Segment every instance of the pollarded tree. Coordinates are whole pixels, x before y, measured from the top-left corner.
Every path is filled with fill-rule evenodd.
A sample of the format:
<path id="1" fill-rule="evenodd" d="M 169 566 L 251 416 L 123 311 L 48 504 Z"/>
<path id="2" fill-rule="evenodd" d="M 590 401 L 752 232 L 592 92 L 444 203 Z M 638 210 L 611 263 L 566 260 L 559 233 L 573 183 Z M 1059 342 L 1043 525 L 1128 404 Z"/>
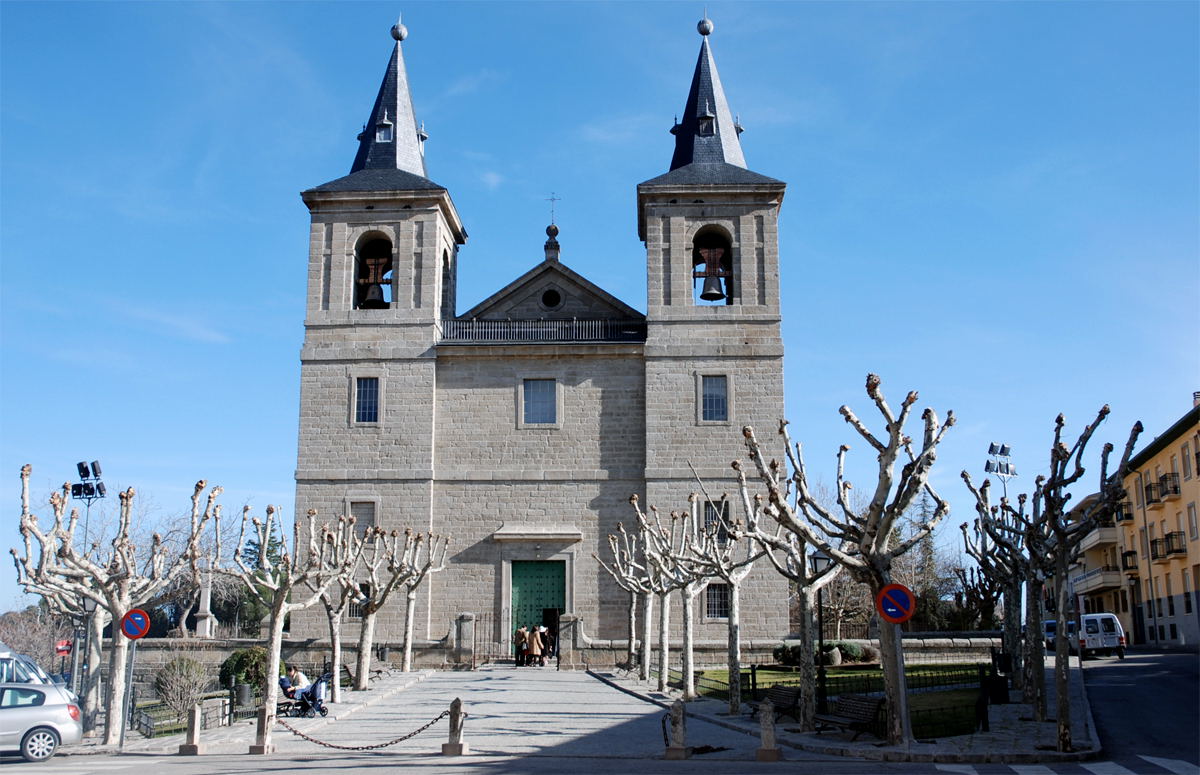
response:
<path id="1" fill-rule="evenodd" d="M 216 545 L 217 569 L 240 579 L 250 593 L 270 610 L 268 661 L 262 685 L 263 709 L 267 717 L 249 752 L 265 754 L 274 750 L 271 742 L 279 690 L 280 651 L 285 619 L 290 612 L 305 609 L 318 602 L 321 593 L 344 572 L 343 564 L 350 561 L 340 545 L 346 538 L 345 531 L 324 526 L 316 528 L 316 510 L 309 509 L 304 525 L 297 524 L 294 540 L 295 552 L 289 551 L 277 506 L 267 506 L 265 521 L 251 516 L 249 507 L 245 505 L 232 567 L 220 563 L 220 542 Z M 257 552 L 257 563 L 252 566 L 247 562 L 247 540 L 251 535 L 259 547 L 277 542 L 280 548 L 278 560 L 272 563 L 267 552 Z M 303 590 L 309 594 L 294 600 L 293 594 Z M 219 510 L 215 519 L 218 538 L 220 537 Z"/>
<path id="2" fill-rule="evenodd" d="M 69 483 L 49 498 L 54 517 L 52 528 L 43 531 L 29 507 L 28 485 L 32 467 L 22 467 L 22 510 L 19 527 L 24 543 L 24 555 L 11 550 L 18 569 L 18 581 L 27 591 L 44 596 L 55 610 L 73 614 L 83 614 L 85 598 L 97 603 L 97 614 L 91 618 L 92 642 L 99 645 L 105 621 L 117 622 L 128 612 L 154 598 L 186 570 L 196 570 L 201 533 L 205 523 L 219 511 L 216 502 L 220 487 L 211 490 L 202 513 L 198 502 L 206 484 L 202 479 L 194 489 L 189 527 L 180 546 L 171 547 L 154 533 L 147 551 L 140 552 L 130 533 L 135 492 L 132 487 L 120 493 L 119 519 L 108 555 L 102 556 L 98 544 L 80 549 L 76 544 L 77 510 L 66 513 L 71 491 Z M 105 703 L 105 744 L 117 743 L 125 709 L 123 694 L 128 660 L 129 640 L 114 633 L 109 656 L 108 691 Z M 99 670 L 91 669 L 85 693 L 85 728 L 94 723 Z M 89 665 L 98 665 L 99 649 L 89 654 Z"/>
<path id="3" fill-rule="evenodd" d="M 841 565 L 831 562 L 819 570 L 813 567 L 811 547 L 801 536 L 774 519 L 768 524 L 765 519 L 764 498 L 759 494 L 752 495 L 740 460 L 732 464 L 737 476 L 743 506 L 748 517 L 746 527 L 735 526 L 735 535 L 744 534 L 763 550 L 774 568 L 793 583 L 797 595 L 800 648 L 803 654 L 815 654 L 814 617 L 818 592 L 840 578 Z M 812 659 L 801 659 L 799 667 L 802 703 L 799 721 L 801 730 L 809 731 L 815 728 L 814 720 L 817 683 L 816 662 Z M 781 498 L 797 513 L 800 509 L 800 502 L 790 479 L 778 483 L 782 488 Z"/>
<path id="4" fill-rule="evenodd" d="M 943 434 L 955 423 L 951 411 L 942 425 L 933 409 L 923 410 L 924 430 L 918 447 L 903 429 L 918 398 L 916 391 L 908 393 L 896 415 L 883 397 L 880 377 L 869 373 L 865 390 L 884 419 L 886 435 L 878 437 L 846 406 L 841 407 L 840 414 L 877 453 L 878 471 L 872 497 L 864 511 L 855 511 L 850 502 L 851 483 L 843 475 L 848 445 L 842 445 L 837 455 L 836 510 L 826 508 L 810 491 L 801 446 L 790 443 L 785 424 L 781 422 L 791 474 L 777 461 L 765 461 L 758 441 L 749 425 L 743 431 L 750 455 L 768 492 L 763 511 L 804 542 L 813 545 L 847 570 L 853 578 L 868 585 L 874 599 L 892 580 L 892 563 L 930 533 L 950 510 L 928 481 Z M 899 662 L 900 646 L 897 628 L 885 626 L 880 629 L 881 658 L 888 712 L 887 736 L 890 743 L 899 744 L 912 737 L 908 721 L 900 711 L 905 690 L 904 675 Z M 922 492 L 927 493 L 934 504 L 933 514 L 902 541 L 891 543 L 893 528 Z M 795 488 L 795 505 L 788 502 L 788 480 Z"/>
<path id="5" fill-rule="evenodd" d="M 402 671 L 411 672 L 415 613 L 417 590 L 430 574 L 444 570 L 450 541 L 449 537 L 430 533 L 425 535 L 417 534 L 410 550 L 405 555 L 405 561 L 412 570 L 403 580 L 406 596 L 405 622 L 403 640 L 403 652 Z M 363 681 L 361 671 L 358 680 Z"/>
<path id="6" fill-rule="evenodd" d="M 339 571 L 336 579 L 319 592 L 319 599 L 327 617 L 331 643 L 332 677 L 330 685 L 332 703 L 341 703 L 342 625 L 345 613 L 351 602 L 361 595 L 355 576 L 361 561 L 366 541 L 355 530 L 355 517 L 341 516 L 335 528 L 341 534 L 331 548 L 330 564 Z M 304 583 L 309 590 L 315 590 L 314 580 L 310 579 Z"/>
<path id="7" fill-rule="evenodd" d="M 636 645 L 636 611 L 638 599 L 642 601 L 642 632 L 639 665 L 639 678 L 643 681 L 649 680 L 651 659 L 652 613 L 654 594 L 646 571 L 645 546 L 646 538 L 642 531 L 632 534 L 625 530 L 623 523 L 618 523 L 618 534 L 609 534 L 608 539 L 613 558 L 612 564 L 605 563 L 595 552 L 593 557 L 614 579 L 619 586 L 630 593 L 628 620 L 629 641 L 628 646 L 628 664 L 632 670 Z"/>

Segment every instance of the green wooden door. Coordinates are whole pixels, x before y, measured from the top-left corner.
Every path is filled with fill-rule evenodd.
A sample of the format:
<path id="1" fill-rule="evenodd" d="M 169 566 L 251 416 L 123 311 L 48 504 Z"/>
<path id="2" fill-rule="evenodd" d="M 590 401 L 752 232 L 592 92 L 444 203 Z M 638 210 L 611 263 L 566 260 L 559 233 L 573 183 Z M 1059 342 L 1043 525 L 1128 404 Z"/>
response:
<path id="1" fill-rule="evenodd" d="M 512 561 L 512 630 L 520 626 L 540 625 L 544 623 L 543 613 L 547 609 L 554 609 L 560 612 L 565 609 L 565 561 Z"/>

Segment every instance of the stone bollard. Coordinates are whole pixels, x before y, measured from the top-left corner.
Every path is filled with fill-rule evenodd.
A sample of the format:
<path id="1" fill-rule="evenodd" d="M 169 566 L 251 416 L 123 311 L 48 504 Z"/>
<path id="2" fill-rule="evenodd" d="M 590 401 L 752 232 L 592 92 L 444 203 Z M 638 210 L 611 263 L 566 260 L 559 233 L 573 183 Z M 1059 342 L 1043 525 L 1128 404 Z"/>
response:
<path id="1" fill-rule="evenodd" d="M 469 754 L 469 747 L 463 740 L 463 724 L 464 714 L 462 710 L 462 702 L 460 698 L 456 698 L 450 705 L 450 719 L 449 742 L 442 744 L 442 756 L 461 756 Z"/>
<path id="2" fill-rule="evenodd" d="M 680 760 L 689 758 L 690 753 L 685 744 L 686 738 L 686 713 L 685 706 L 682 700 L 675 700 L 670 709 L 670 745 L 666 748 L 665 759 L 670 760 Z"/>
<path id="3" fill-rule="evenodd" d="M 781 752 L 776 743 L 776 735 L 774 705 L 769 698 L 763 701 L 759 707 L 760 721 L 760 735 L 761 743 L 760 747 L 756 752 L 756 760 L 762 762 L 776 762 L 782 760 Z"/>
<path id="4" fill-rule="evenodd" d="M 200 734 L 202 723 L 202 707 L 199 703 L 189 708 L 186 738 L 186 743 L 179 745 L 178 755 L 199 755 L 204 753 L 204 747 L 200 742 Z"/>
<path id="5" fill-rule="evenodd" d="M 275 752 L 275 747 L 270 740 L 271 725 L 274 721 L 274 714 L 265 705 L 259 709 L 257 714 L 256 741 L 249 748 L 249 754 L 256 755 L 267 755 Z"/>

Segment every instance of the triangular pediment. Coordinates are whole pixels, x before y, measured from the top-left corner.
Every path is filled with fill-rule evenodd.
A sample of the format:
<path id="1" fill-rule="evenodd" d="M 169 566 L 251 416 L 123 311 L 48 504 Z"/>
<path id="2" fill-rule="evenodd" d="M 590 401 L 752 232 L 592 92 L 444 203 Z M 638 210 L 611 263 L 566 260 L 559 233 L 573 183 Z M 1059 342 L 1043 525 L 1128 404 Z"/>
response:
<path id="1" fill-rule="evenodd" d="M 643 320 L 644 315 L 613 296 L 568 267 L 556 261 L 544 261 L 461 315 L 458 319 L 501 320 Z"/>

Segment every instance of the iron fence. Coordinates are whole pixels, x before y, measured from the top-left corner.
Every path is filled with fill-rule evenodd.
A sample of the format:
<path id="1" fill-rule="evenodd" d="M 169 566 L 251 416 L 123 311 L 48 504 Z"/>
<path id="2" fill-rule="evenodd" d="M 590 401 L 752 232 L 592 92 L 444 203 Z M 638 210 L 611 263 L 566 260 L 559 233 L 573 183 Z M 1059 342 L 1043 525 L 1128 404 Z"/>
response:
<path id="1" fill-rule="evenodd" d="M 439 323 L 441 344 L 544 343 L 573 342 L 644 342 L 646 338 L 646 324 L 644 320 L 597 320 L 581 319 L 559 320 L 443 320 Z"/>

